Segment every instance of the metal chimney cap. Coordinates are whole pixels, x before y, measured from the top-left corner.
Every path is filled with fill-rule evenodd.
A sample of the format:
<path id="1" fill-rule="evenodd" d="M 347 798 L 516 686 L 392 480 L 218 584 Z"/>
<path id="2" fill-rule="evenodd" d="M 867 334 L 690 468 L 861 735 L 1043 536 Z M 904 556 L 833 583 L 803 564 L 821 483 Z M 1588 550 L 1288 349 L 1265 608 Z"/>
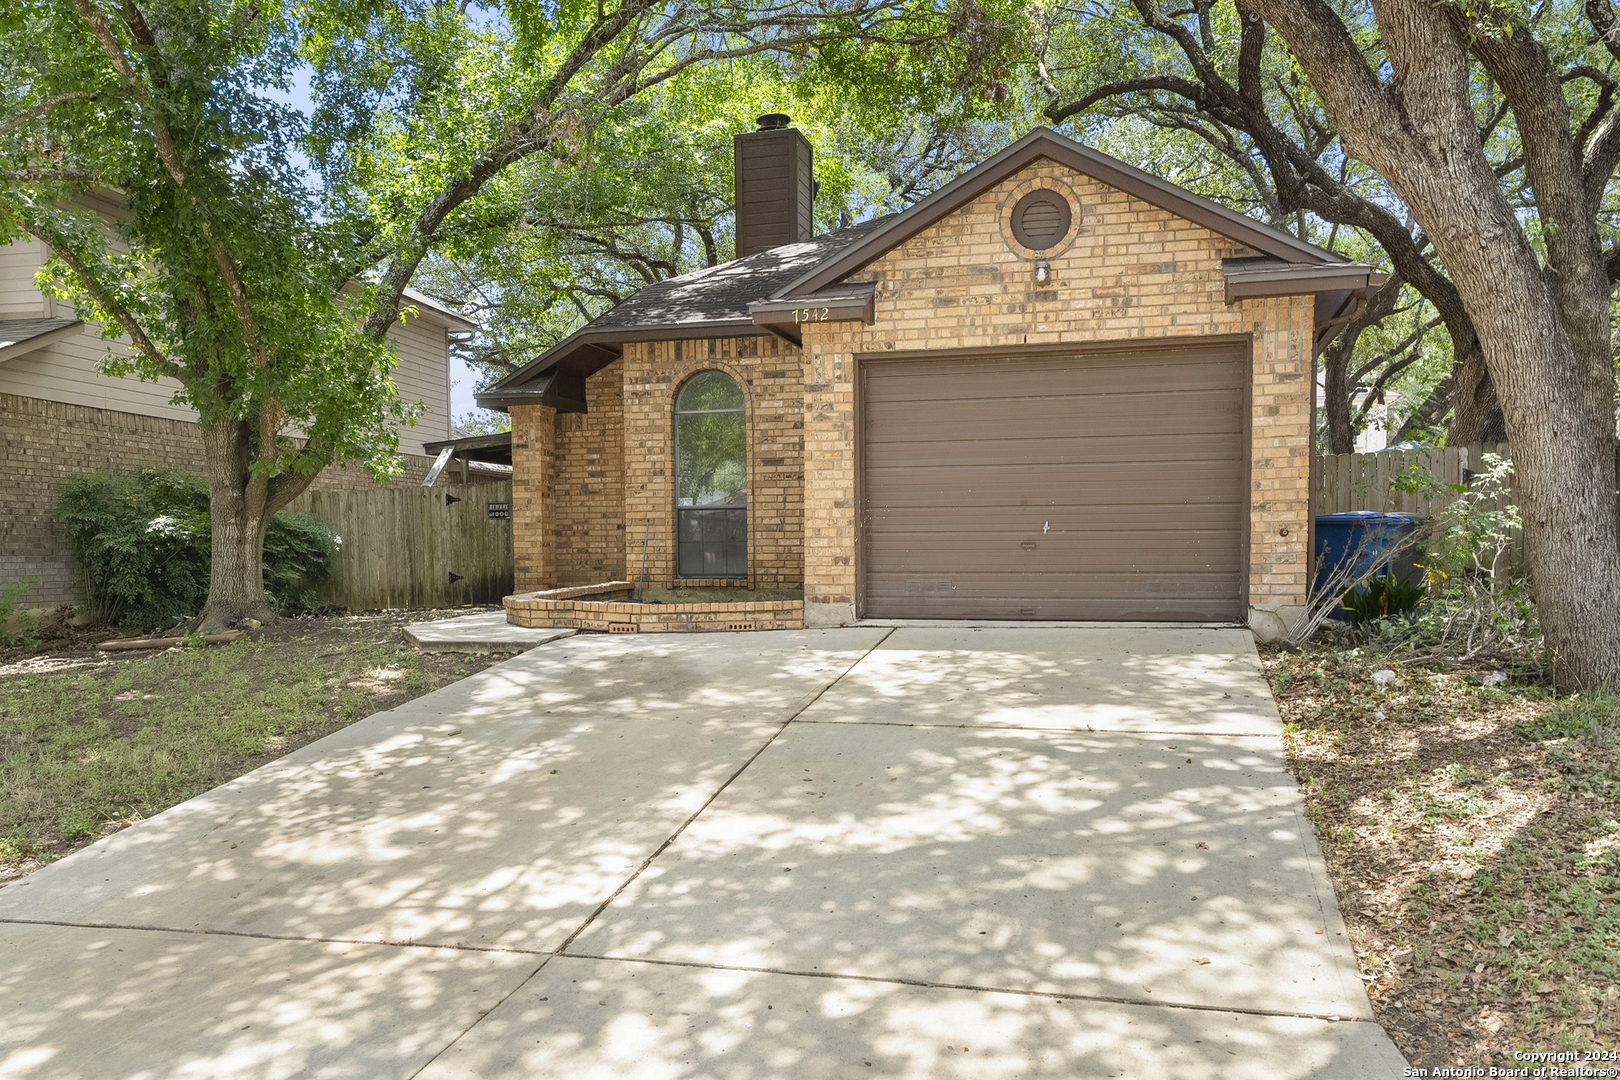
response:
<path id="1" fill-rule="evenodd" d="M 759 131 L 778 130 L 787 128 L 791 122 L 791 118 L 788 114 L 780 113 L 771 113 L 757 117 L 757 123 Z"/>

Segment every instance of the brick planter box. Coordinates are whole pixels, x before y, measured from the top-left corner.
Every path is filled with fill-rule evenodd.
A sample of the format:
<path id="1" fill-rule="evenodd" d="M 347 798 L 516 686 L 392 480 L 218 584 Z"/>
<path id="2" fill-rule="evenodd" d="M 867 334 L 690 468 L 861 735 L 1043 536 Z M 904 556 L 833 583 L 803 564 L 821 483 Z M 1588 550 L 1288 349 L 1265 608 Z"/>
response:
<path id="1" fill-rule="evenodd" d="M 598 584 L 516 594 L 504 598 L 507 620 L 512 625 L 536 628 L 566 628 L 617 633 L 688 632 L 801 629 L 804 625 L 804 600 L 787 600 L 669 604 L 640 604 L 628 602 L 636 587 L 632 582 L 615 581 Z"/>

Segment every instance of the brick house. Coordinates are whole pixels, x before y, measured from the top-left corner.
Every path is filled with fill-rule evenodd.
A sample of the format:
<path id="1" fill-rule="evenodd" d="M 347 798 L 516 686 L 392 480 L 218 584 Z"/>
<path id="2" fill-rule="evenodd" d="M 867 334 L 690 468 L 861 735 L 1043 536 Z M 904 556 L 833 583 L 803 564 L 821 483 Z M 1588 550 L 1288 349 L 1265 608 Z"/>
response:
<path id="1" fill-rule="evenodd" d="M 1040 128 L 904 212 L 813 237 L 811 148 L 782 115 L 737 138 L 737 260 L 648 286 L 478 398 L 512 414 L 517 590 L 641 578 L 658 587 L 727 581 L 756 588 L 804 588 L 803 622 L 815 627 L 877 618 L 1246 621 L 1264 638 L 1280 634 L 1304 604 L 1309 574 L 1313 358 L 1381 280 L 1370 270 Z"/>
<path id="2" fill-rule="evenodd" d="M 52 515 L 67 479 L 104 468 L 129 469 L 158 465 L 202 476 L 203 452 L 193 410 L 172 401 L 180 385 L 167 378 L 153 382 L 106 376 L 95 369 L 108 347 L 96 326 L 78 320 L 71 308 L 41 294 L 33 279 L 48 257 L 43 244 L 29 240 L 0 247 L 0 428 L 5 468 L 0 477 L 0 582 L 33 582 L 26 603 L 42 609 L 76 601 L 71 560 Z M 411 293 L 406 302 L 419 313 L 391 335 L 400 357 L 394 376 L 402 398 L 425 402 L 428 412 L 415 426 L 400 429 L 400 448 L 408 470 L 396 483 L 419 484 L 433 460 L 425 444 L 452 438 L 448 335 L 476 330 L 476 325 L 422 295 Z M 315 480 L 315 490 L 362 489 L 372 484 L 361 468 L 328 468 Z M 86 200 L 109 217 L 123 212 L 118 200 Z"/>

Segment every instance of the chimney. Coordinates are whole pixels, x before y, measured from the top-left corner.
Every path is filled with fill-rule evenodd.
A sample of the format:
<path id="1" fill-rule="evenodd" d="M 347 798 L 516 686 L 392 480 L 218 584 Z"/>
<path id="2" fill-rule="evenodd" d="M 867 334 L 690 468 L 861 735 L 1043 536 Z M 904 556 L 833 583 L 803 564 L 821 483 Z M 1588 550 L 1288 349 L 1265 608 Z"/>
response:
<path id="1" fill-rule="evenodd" d="M 775 113 L 758 117 L 758 131 L 735 135 L 736 254 L 739 258 L 786 244 L 810 239 L 814 234 L 813 204 L 815 192 L 812 148 L 801 132 L 788 126 L 792 119 L 785 114 Z"/>

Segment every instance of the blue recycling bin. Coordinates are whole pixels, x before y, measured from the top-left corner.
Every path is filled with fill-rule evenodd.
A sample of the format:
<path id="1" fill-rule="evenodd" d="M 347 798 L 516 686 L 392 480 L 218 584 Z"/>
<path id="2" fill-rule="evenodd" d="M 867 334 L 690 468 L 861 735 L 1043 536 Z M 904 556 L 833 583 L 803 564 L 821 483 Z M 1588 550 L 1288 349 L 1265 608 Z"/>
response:
<path id="1" fill-rule="evenodd" d="M 1369 511 L 1353 511 L 1317 516 L 1315 520 L 1315 575 L 1312 591 L 1322 588 L 1330 577 L 1350 562 L 1354 578 L 1370 573 L 1381 574 L 1394 567 L 1404 581 L 1414 572 L 1410 558 L 1395 560 L 1395 550 L 1404 536 L 1416 528 L 1423 519 L 1420 515 Z M 1332 618 L 1347 619 L 1349 614 L 1337 605 Z"/>

